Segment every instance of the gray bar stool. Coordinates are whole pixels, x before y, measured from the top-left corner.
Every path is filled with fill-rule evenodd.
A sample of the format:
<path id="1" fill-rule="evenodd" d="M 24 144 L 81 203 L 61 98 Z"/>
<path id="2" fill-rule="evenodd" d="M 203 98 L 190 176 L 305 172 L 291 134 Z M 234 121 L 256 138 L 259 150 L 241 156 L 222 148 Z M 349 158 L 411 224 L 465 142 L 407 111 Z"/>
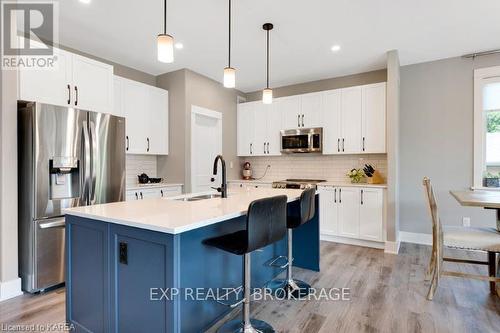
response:
<path id="1" fill-rule="evenodd" d="M 297 228 L 313 219 L 315 214 L 315 198 L 316 190 L 312 188 L 304 190 L 301 194 L 299 204 L 299 211 L 298 215 L 287 215 L 287 225 L 288 231 L 287 238 L 287 262 L 282 268 L 286 267 L 287 269 L 286 279 L 279 279 L 271 281 L 268 283 L 267 287 L 272 290 L 274 294 L 280 297 L 288 296 L 289 297 L 300 298 L 308 295 L 311 290 L 311 286 L 307 283 L 301 280 L 293 279 L 292 274 L 293 252 L 292 250 L 293 246 L 293 229 Z M 283 258 L 285 256 L 281 256 L 275 259 Z"/>
<path id="2" fill-rule="evenodd" d="M 224 251 L 243 256 L 243 283 L 244 287 L 243 314 L 242 320 L 239 319 L 230 321 L 223 325 L 217 332 L 241 332 L 245 333 L 268 332 L 274 332 L 274 329 L 266 322 L 250 318 L 251 259 L 251 252 L 278 241 L 284 237 L 286 233 L 287 223 L 286 215 L 287 209 L 287 197 L 283 195 L 268 198 L 256 200 L 250 203 L 248 210 L 246 221 L 246 229 L 217 237 L 207 239 L 203 241 L 204 244 L 218 248 Z"/>

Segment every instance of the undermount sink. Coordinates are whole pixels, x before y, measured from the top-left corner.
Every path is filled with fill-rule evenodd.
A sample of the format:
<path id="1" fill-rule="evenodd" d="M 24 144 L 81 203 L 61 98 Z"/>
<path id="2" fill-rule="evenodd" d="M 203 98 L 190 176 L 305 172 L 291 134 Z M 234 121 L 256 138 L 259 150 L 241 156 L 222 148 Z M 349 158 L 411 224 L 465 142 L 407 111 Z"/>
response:
<path id="1" fill-rule="evenodd" d="M 187 197 L 176 199 L 174 200 L 183 201 L 196 201 L 215 198 L 219 198 L 222 196 L 219 194 L 207 194 L 205 195 L 201 195 L 189 197 Z"/>

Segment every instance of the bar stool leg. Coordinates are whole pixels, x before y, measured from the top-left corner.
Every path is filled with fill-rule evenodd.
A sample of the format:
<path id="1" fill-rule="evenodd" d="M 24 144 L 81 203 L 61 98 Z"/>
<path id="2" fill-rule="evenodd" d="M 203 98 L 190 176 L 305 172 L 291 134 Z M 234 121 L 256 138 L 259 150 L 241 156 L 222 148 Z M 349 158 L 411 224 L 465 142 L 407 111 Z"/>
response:
<path id="1" fill-rule="evenodd" d="M 268 288 L 271 289 L 276 296 L 282 298 L 286 297 L 289 298 L 301 298 L 305 297 L 310 294 L 311 290 L 311 286 L 305 282 L 300 280 L 294 279 L 292 275 L 293 253 L 293 229 L 288 229 L 287 239 L 288 243 L 287 254 L 288 259 L 287 268 L 286 279 L 282 279 L 274 280 L 268 283 Z"/>
<path id="2" fill-rule="evenodd" d="M 250 314 L 251 283 L 251 253 L 248 253 L 243 256 L 243 268 L 244 290 L 244 298 L 242 314 L 243 320 L 237 319 L 228 322 L 219 328 L 218 332 L 223 333 L 229 332 L 240 333 L 272 333 L 276 331 L 267 323 L 263 321 L 255 319 L 251 319 Z"/>

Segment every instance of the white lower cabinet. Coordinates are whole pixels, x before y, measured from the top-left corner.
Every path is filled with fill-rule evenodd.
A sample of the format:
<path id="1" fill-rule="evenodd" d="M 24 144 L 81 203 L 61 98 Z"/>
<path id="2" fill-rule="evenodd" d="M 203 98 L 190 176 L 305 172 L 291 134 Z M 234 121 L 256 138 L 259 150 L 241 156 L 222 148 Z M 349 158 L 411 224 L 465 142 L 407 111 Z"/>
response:
<path id="1" fill-rule="evenodd" d="M 320 199 L 320 231 L 322 235 L 329 236 L 333 236 L 377 242 L 384 242 L 384 188 L 356 187 L 350 187 L 346 186 L 342 187 L 324 186 L 318 188 Z"/>
<path id="2" fill-rule="evenodd" d="M 126 190 L 126 201 L 140 200 L 144 199 L 153 198 L 170 197 L 180 195 L 182 194 L 182 185 L 177 186 L 159 187 L 149 188 L 145 188 L 130 190 Z"/>
<path id="3" fill-rule="evenodd" d="M 234 188 L 272 188 L 272 183 L 265 183 L 257 182 L 259 183 L 245 182 L 239 182 L 232 181 L 228 182 L 228 187 L 229 189 Z"/>

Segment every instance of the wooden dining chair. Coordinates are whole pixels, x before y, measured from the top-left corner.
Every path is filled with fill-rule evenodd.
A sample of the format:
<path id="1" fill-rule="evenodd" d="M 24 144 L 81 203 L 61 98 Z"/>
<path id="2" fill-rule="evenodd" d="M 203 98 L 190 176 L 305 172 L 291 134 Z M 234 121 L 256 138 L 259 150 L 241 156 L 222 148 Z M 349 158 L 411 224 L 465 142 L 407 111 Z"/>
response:
<path id="1" fill-rule="evenodd" d="M 427 300 L 432 300 L 438 286 L 441 275 L 447 276 L 460 277 L 489 281 L 491 292 L 496 294 L 496 282 L 500 282 L 500 278 L 496 278 L 496 254 L 500 252 L 500 233 L 494 228 L 462 227 L 450 226 L 442 226 L 439 217 L 437 203 L 434 194 L 430 179 L 424 176 L 423 182 L 432 220 L 432 252 L 425 279 L 427 281 L 431 280 L 431 284 L 427 296 Z M 489 268 L 489 276 L 442 270 L 444 261 L 460 263 L 487 265 Z M 451 258 L 443 257 L 443 247 L 458 249 L 481 251 L 487 252 L 488 256 L 488 261 L 483 261 Z"/>

